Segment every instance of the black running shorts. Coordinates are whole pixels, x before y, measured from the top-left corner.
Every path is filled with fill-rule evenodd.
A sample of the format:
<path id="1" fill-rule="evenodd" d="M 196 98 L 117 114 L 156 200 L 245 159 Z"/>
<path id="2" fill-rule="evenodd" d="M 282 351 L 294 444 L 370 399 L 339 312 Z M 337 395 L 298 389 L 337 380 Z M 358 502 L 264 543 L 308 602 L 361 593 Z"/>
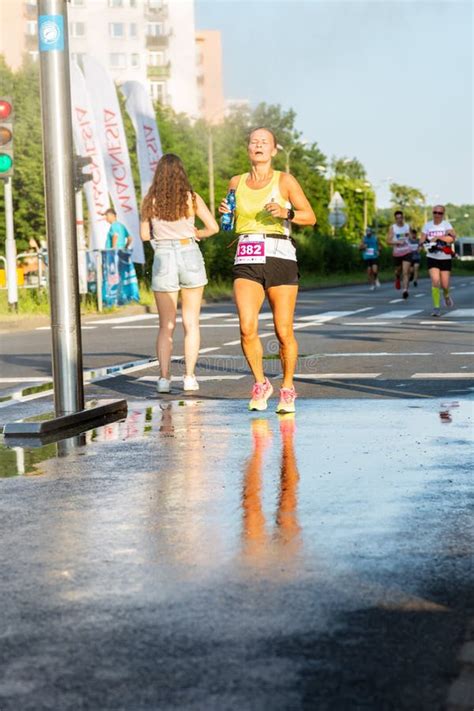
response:
<path id="1" fill-rule="evenodd" d="M 411 263 L 412 260 L 411 253 L 408 254 L 403 256 L 393 256 L 393 263 L 395 267 L 397 267 L 401 266 L 403 262 L 407 262 Z"/>
<path id="2" fill-rule="evenodd" d="M 435 268 L 441 271 L 452 271 L 452 258 L 446 259 L 440 259 L 440 260 L 432 258 L 428 256 L 427 259 L 427 265 L 428 269 Z"/>
<path id="3" fill-rule="evenodd" d="M 233 270 L 233 280 L 241 278 L 260 283 L 265 290 L 271 287 L 286 285 L 298 285 L 299 276 L 298 265 L 296 261 L 275 257 L 267 257 L 265 264 L 242 264 L 234 265 Z"/>

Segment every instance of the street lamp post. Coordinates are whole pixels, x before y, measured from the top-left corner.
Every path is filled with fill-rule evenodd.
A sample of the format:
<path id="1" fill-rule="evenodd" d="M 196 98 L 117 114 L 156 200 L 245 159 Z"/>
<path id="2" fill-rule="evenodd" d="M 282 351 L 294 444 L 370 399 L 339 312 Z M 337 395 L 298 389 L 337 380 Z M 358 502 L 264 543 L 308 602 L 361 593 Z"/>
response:
<path id="1" fill-rule="evenodd" d="M 307 145 L 308 141 L 304 140 L 302 142 L 294 145 L 289 149 L 284 148 L 281 144 L 277 144 L 277 149 L 284 152 L 286 158 L 285 169 L 286 173 L 290 173 L 290 158 L 291 154 L 295 148 L 299 147 L 303 147 Z"/>

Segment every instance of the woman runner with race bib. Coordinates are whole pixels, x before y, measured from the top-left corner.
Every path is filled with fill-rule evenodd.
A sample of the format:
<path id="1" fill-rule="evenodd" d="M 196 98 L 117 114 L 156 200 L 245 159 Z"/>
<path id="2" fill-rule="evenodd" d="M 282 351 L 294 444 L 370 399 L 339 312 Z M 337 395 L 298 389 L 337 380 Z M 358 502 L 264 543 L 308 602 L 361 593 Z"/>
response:
<path id="1" fill-rule="evenodd" d="M 233 268 L 234 296 L 239 316 L 242 348 L 255 379 L 248 410 L 265 410 L 274 389 L 263 371 L 263 349 L 258 333 L 258 316 L 266 295 L 272 309 L 275 332 L 279 342 L 283 376 L 277 413 L 294 412 L 296 394 L 293 383 L 298 348 L 293 329 L 293 320 L 298 290 L 298 269 L 295 245 L 290 234 L 290 224 L 315 225 L 316 217 L 301 187 L 295 177 L 272 169 L 272 159 L 277 153 L 277 141 L 273 132 L 265 128 L 257 128 L 249 134 L 248 153 L 251 164 L 251 172 L 232 177 L 228 190 L 234 190 L 236 199 L 235 218 L 235 230 L 238 236 L 238 244 Z M 218 209 L 222 215 L 230 212 L 227 201 L 223 200 Z"/>

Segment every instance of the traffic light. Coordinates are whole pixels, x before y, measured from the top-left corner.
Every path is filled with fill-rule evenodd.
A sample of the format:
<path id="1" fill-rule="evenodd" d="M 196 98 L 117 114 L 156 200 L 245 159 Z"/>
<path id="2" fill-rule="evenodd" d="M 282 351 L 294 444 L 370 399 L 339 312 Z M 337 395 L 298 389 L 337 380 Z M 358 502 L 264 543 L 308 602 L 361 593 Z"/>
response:
<path id="1" fill-rule="evenodd" d="M 0 97 L 0 179 L 5 179 L 13 175 L 14 169 L 13 146 L 13 105 L 11 97 Z"/>
<path id="2" fill-rule="evenodd" d="M 92 167 L 93 158 L 89 156 L 82 156 L 74 155 L 74 188 L 76 192 L 82 189 L 83 185 L 88 181 L 92 180 L 92 172 L 84 173 L 83 171 L 85 168 Z"/>

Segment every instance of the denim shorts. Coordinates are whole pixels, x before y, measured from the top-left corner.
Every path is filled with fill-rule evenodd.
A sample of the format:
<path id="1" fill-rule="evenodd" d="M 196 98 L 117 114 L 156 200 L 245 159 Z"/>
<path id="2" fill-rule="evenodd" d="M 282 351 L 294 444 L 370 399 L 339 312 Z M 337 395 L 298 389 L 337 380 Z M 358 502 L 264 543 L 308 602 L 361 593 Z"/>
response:
<path id="1" fill-rule="evenodd" d="M 154 241 L 153 245 L 155 252 L 152 273 L 152 290 L 158 292 L 175 292 L 182 288 L 195 288 L 205 286 L 208 282 L 206 275 L 204 260 L 196 241 L 187 241 L 185 245 L 181 239 L 171 240 Z"/>

